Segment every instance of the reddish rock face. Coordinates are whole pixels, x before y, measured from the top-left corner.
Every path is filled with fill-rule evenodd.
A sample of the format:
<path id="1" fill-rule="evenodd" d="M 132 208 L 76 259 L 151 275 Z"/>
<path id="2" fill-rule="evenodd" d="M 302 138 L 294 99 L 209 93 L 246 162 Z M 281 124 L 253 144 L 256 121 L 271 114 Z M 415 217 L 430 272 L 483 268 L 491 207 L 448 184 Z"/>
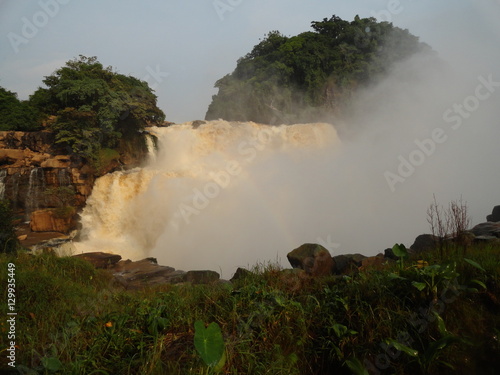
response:
<path id="1" fill-rule="evenodd" d="M 76 223 L 74 217 L 76 210 L 66 213 L 65 217 L 58 216 L 57 210 L 48 209 L 35 211 L 31 214 L 30 229 L 34 232 L 53 232 L 68 233 L 76 227 Z"/>

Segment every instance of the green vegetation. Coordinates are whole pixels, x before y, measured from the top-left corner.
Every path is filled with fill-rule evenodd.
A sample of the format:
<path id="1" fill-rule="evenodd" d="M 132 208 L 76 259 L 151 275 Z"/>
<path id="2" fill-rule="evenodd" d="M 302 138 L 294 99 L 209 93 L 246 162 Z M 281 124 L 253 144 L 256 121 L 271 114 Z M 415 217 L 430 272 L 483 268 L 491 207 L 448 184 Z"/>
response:
<path id="1" fill-rule="evenodd" d="M 97 161 L 102 148 L 115 148 L 122 137 L 137 137 L 139 131 L 143 129 L 146 125 L 159 123 L 164 120 L 164 114 L 156 105 L 156 97 L 146 82 L 127 76 L 113 72 L 111 67 L 104 68 L 96 57 L 81 57 L 67 62 L 65 66 L 56 71 L 53 75 L 46 77 L 43 81 L 47 88 L 40 88 L 29 98 L 40 110 L 46 116 L 55 115 L 57 120 L 50 122 L 50 128 L 56 132 L 56 142 L 70 147 L 73 152 L 90 160 Z"/>
<path id="2" fill-rule="evenodd" d="M 500 246 L 473 246 L 469 247 L 466 259 L 458 250 L 442 259 L 436 250 L 415 257 L 404 255 L 405 263 L 388 263 L 383 270 L 365 270 L 342 276 L 311 278 L 291 270 L 282 270 L 272 265 L 258 268 L 232 284 L 222 283 L 207 285 L 168 285 L 141 291 L 124 291 L 113 284 L 108 273 L 96 270 L 83 260 L 46 254 L 35 256 L 21 253 L 16 257 L 6 254 L 0 255 L 0 269 L 6 270 L 9 262 L 16 265 L 17 363 L 27 374 L 284 374 L 364 374 L 377 369 L 384 373 L 409 374 L 442 374 L 467 373 L 494 374 L 499 367 L 500 299 Z M 6 322 L 2 322 L 1 342 L 2 348 L 6 348 Z M 1 272 L 0 285 L 6 285 L 7 272 Z M 7 306 L 2 304 L 0 313 L 5 316 Z"/>
<path id="3" fill-rule="evenodd" d="M 164 122 L 165 115 L 156 105 L 156 96 L 146 82 L 114 72 L 111 67 L 105 67 L 94 57 L 87 57 L 80 55 L 79 58 L 68 61 L 66 65 L 44 79 L 45 88 L 38 88 L 30 97 L 29 102 L 19 102 L 14 94 L 0 88 L 0 130 L 39 130 L 42 124 L 55 132 L 57 144 L 70 153 L 83 157 L 94 165 L 98 169 L 103 167 L 103 163 L 117 157 L 111 150 L 116 149 L 121 141 L 142 137 L 141 132 L 145 126 Z"/>
<path id="4" fill-rule="evenodd" d="M 356 90 L 376 81 L 388 71 L 394 63 L 409 57 L 419 51 L 432 52 L 429 46 L 419 42 L 418 38 L 409 33 L 386 22 L 378 22 L 373 18 L 359 18 L 357 15 L 351 23 L 333 15 L 330 19 L 312 23 L 313 32 L 305 32 L 293 37 L 287 37 L 276 31 L 271 32 L 245 56 L 239 59 L 235 70 L 216 82 L 215 86 L 220 90 L 213 98 L 206 115 L 207 120 L 222 118 L 226 120 L 254 121 L 265 123 L 294 123 L 329 117 L 339 113 L 350 101 Z"/>
<path id="5" fill-rule="evenodd" d="M 37 109 L 27 101 L 20 101 L 15 93 L 13 93 L 1 87 L 0 88 L 0 131 L 7 130 L 28 131 L 39 130 L 40 126 L 37 121 L 39 114 Z"/>
<path id="6" fill-rule="evenodd" d="M 10 204 L 10 201 L 2 199 L 0 199 L 0 253 L 15 253 L 19 246 L 19 242 L 16 235 L 13 222 L 13 215 Z"/>

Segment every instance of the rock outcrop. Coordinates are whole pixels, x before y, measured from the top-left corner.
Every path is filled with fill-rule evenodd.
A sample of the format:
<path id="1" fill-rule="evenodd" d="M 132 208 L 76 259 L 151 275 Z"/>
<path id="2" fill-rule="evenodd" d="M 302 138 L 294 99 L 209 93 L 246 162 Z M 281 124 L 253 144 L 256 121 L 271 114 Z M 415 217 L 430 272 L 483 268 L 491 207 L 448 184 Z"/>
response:
<path id="1" fill-rule="evenodd" d="M 47 187 L 72 186 L 75 190 L 75 204 L 82 207 L 86 199 L 91 193 L 95 178 L 92 169 L 84 159 L 68 152 L 68 150 L 55 144 L 55 138 L 52 132 L 44 130 L 36 132 L 0 131 L 0 171 L 4 171 L 3 185 L 4 189 L 3 195 L 12 202 L 14 208 L 26 210 L 28 215 L 33 210 L 47 207 L 45 198 L 42 193 Z"/>
<path id="2" fill-rule="evenodd" d="M 414 242 L 410 247 L 411 252 L 416 254 L 420 253 L 424 251 L 435 249 L 438 243 L 439 238 L 436 236 L 429 234 L 423 234 L 418 236 L 417 236 Z"/>
<path id="3" fill-rule="evenodd" d="M 39 210 L 32 212 L 30 222 L 30 229 L 34 232 L 58 232 L 66 234 L 70 232 L 76 228 L 76 222 L 75 218 L 76 210 L 70 208 L 71 212 L 64 213 L 64 215 L 58 214 L 57 209 L 49 209 Z"/>
<path id="4" fill-rule="evenodd" d="M 495 206 L 492 211 L 492 214 L 488 215 L 486 219 L 489 222 L 500 222 L 500 206 Z"/>

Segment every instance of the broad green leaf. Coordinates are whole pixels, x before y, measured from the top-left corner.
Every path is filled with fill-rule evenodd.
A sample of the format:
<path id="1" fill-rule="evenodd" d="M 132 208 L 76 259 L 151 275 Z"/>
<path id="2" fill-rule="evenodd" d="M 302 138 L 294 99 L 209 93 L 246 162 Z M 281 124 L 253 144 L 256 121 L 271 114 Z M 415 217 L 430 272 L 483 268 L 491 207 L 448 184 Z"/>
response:
<path id="1" fill-rule="evenodd" d="M 215 368 L 222 368 L 225 362 L 225 345 L 220 327 L 217 323 L 213 322 L 206 328 L 202 321 L 199 320 L 195 322 L 195 332 L 194 341 L 195 347 L 203 360 L 207 366 Z"/>
<path id="2" fill-rule="evenodd" d="M 51 372 L 55 372 L 61 370 L 63 366 L 61 362 L 58 358 L 52 357 L 44 357 L 42 360 L 42 364 L 46 370 L 50 371 Z"/>
<path id="3" fill-rule="evenodd" d="M 408 253 L 406 247 L 405 248 L 404 244 L 395 244 L 392 249 L 392 250 L 394 254 L 395 255 L 401 258 L 406 258 L 408 257 Z"/>

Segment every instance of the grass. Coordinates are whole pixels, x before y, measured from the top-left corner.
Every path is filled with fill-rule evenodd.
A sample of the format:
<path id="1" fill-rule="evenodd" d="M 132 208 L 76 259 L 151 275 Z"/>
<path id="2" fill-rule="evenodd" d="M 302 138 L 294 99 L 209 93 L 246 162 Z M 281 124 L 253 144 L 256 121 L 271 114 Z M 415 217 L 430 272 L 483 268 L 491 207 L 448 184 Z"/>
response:
<path id="1" fill-rule="evenodd" d="M 36 256 L 21 252 L 17 256 L 0 254 L 0 284 L 7 286 L 7 263 L 16 264 L 16 361 L 22 374 L 210 374 L 214 373 L 237 374 L 366 374 L 368 369 L 397 374 L 495 373 L 499 367 L 500 299 L 500 247 L 476 246 L 468 249 L 465 259 L 461 252 L 452 252 L 443 260 L 433 251 L 406 260 L 403 268 L 393 262 L 381 270 L 368 270 L 344 276 L 334 276 L 312 279 L 299 272 L 283 270 L 272 264 L 257 267 L 247 276 L 234 282 L 208 285 L 169 285 L 133 292 L 116 289 L 108 273 L 96 270 L 83 260 L 46 254 Z M 225 351 L 225 361 L 221 370 L 207 366 L 194 346 L 196 321 L 216 324 L 221 329 Z M 6 318 L 1 321 L 1 349 L 8 348 Z M 0 314 L 7 317 L 7 304 L 1 304 Z M 6 355 L 2 355 L 0 366 L 7 366 Z"/>

